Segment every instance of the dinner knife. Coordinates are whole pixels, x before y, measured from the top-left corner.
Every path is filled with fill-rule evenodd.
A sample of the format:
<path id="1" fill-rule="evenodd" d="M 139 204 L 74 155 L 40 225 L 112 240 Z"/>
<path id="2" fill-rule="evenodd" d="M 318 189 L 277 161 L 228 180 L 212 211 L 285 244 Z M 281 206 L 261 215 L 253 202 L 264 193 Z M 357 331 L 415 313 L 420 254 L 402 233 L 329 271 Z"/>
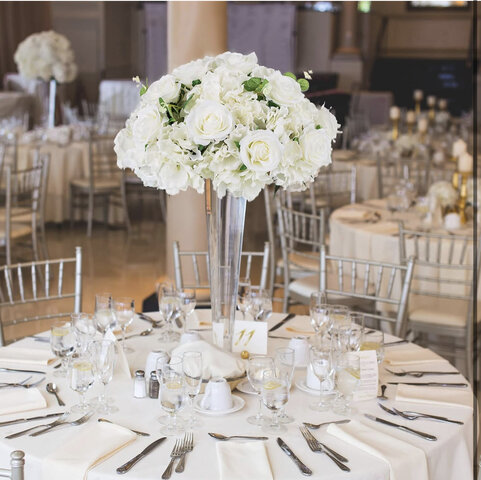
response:
<path id="1" fill-rule="evenodd" d="M 373 421 L 397 428 L 398 429 L 406 432 L 411 433 L 424 439 L 432 441 L 436 441 L 438 437 L 416 430 L 415 430 L 405 426 L 397 424 L 369 414 L 364 414 L 365 417 Z"/>
<path id="2" fill-rule="evenodd" d="M 289 313 L 285 318 L 275 325 L 269 329 L 269 332 L 275 331 L 276 330 L 286 323 L 288 321 L 296 316 L 297 315 L 293 313 Z"/>
<path id="3" fill-rule="evenodd" d="M 10 425 L 36 420 L 44 419 L 48 418 L 62 415 L 64 412 L 61 412 L 57 413 L 53 413 L 45 415 L 32 417 L 28 418 L 24 418 L 13 420 L 8 421 L 0 422 L 0 427 Z"/>
<path id="4" fill-rule="evenodd" d="M 395 346 L 407 343 L 409 343 L 409 341 L 404 339 L 402 340 L 395 341 L 391 342 L 388 342 L 384 343 L 384 347 Z"/>
<path id="5" fill-rule="evenodd" d="M 3 372 L 13 372 L 32 373 L 45 375 L 47 373 L 43 371 L 31 370 L 23 369 L 19 369 L 3 367 L 4 368 L 0 368 L 0 371 Z"/>
<path id="6" fill-rule="evenodd" d="M 277 441 L 277 442 L 281 449 L 292 459 L 303 475 L 310 476 L 313 472 L 299 459 L 285 442 L 279 437 L 278 436 Z"/>
<path id="7" fill-rule="evenodd" d="M 150 444 L 141 452 L 130 460 L 121 466 L 117 468 L 116 472 L 119 474 L 123 474 L 127 472 L 137 463 L 151 452 L 164 441 L 167 437 L 161 437 Z"/>
<path id="8" fill-rule="evenodd" d="M 468 383 L 452 383 L 430 382 L 419 383 L 413 382 L 387 382 L 388 384 L 395 385 L 409 385 L 418 386 L 439 387 L 451 387 L 464 388 L 468 387 Z"/>

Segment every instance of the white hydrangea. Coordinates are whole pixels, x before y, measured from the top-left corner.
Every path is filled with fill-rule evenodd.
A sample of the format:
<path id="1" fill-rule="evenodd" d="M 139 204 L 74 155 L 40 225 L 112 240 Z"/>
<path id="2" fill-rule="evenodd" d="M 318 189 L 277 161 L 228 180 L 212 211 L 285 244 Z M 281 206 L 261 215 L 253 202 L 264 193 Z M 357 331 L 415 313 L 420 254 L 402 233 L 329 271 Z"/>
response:
<path id="1" fill-rule="evenodd" d="M 440 206 L 444 208 L 454 206 L 456 203 L 458 196 L 458 192 L 454 188 L 450 182 L 444 181 L 439 181 L 431 185 L 428 191 L 428 196 L 431 197 L 436 198 Z"/>

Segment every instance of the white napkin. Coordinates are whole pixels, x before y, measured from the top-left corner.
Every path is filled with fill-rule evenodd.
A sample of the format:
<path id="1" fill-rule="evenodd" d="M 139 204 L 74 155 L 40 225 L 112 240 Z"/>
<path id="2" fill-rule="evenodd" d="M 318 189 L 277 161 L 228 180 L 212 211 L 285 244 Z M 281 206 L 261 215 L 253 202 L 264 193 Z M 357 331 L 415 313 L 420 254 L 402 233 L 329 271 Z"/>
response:
<path id="1" fill-rule="evenodd" d="M 109 330 L 105 333 L 104 338 L 106 340 L 114 341 L 117 354 L 116 358 L 116 362 L 114 371 L 114 375 L 121 375 L 129 377 L 127 378 L 132 378 L 132 376 L 127 358 L 124 351 L 122 347 L 117 340 L 112 330 Z"/>
<path id="2" fill-rule="evenodd" d="M 427 462 L 424 451 L 404 441 L 398 439 L 378 430 L 367 426 L 355 420 L 351 420 L 350 423 L 341 425 L 331 424 L 327 427 L 327 432 L 343 441 L 368 453 L 388 463 L 390 472 L 390 480 L 429 480 Z"/>
<path id="3" fill-rule="evenodd" d="M 81 427 L 79 433 L 73 433 L 69 440 L 55 449 L 53 453 L 44 458 L 42 466 L 42 479 L 47 480 L 83 480 L 87 478 L 88 471 L 102 462 L 135 440 L 137 435 L 123 427 L 112 424 L 95 422 Z"/>
<path id="4" fill-rule="evenodd" d="M 24 365 L 41 366 L 45 367 L 56 361 L 56 358 L 50 350 L 48 350 L 37 348 L 25 348 L 13 346 L 9 346 L 0 348 L 0 366 L 7 367 L 14 365 Z"/>
<path id="5" fill-rule="evenodd" d="M 339 210 L 336 216 L 337 219 L 346 220 L 365 220 L 372 216 L 372 212 L 363 209 L 357 208 L 344 208 Z"/>
<path id="6" fill-rule="evenodd" d="M 473 409 L 473 394 L 468 388 L 434 387 L 425 387 L 399 384 L 397 388 L 395 400 L 416 403 L 445 405 L 449 405 L 458 407 L 461 406 Z"/>
<path id="7" fill-rule="evenodd" d="M 266 448 L 264 442 L 249 442 L 245 443 L 233 442 L 218 442 L 216 445 L 220 476 L 220 480 L 272 480 L 273 478 Z"/>
<path id="8" fill-rule="evenodd" d="M 32 388 L 28 389 L 22 388 L 14 388 L 10 389 L 2 389 L 0 396 L 0 415 L 4 415 L 21 412 L 40 409 L 47 407 L 47 403 L 44 397 L 37 388 Z"/>
<path id="9" fill-rule="evenodd" d="M 238 377 L 244 374 L 245 370 L 244 362 L 239 358 L 231 354 L 221 350 L 215 346 L 203 340 L 196 341 L 180 345 L 172 351 L 172 356 L 182 356 L 184 352 L 193 351 L 202 353 L 203 375 L 203 379 L 209 379 L 213 377 L 234 378 Z"/>
<path id="10" fill-rule="evenodd" d="M 449 362 L 430 350 L 418 347 L 408 346 L 409 347 L 404 348 L 386 349 L 384 362 L 392 366 L 399 366 L 430 363 L 437 362 L 447 363 Z"/>

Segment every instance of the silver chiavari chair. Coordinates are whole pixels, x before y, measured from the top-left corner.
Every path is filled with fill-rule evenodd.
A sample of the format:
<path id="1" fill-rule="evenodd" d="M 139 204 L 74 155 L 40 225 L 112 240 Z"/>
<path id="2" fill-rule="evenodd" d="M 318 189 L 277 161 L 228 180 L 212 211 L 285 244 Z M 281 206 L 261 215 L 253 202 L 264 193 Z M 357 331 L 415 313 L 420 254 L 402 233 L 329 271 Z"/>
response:
<path id="1" fill-rule="evenodd" d="M 0 346 L 5 345 L 5 328 L 24 325 L 30 322 L 67 317 L 73 312 L 77 313 L 81 311 L 82 295 L 82 252 L 81 247 L 75 247 L 75 256 L 70 258 L 55 259 L 7 265 L 0 267 Z M 66 281 L 66 273 L 70 273 L 72 269 L 72 276 L 71 281 Z M 58 311 L 63 306 L 67 307 L 67 311 Z"/>
<path id="2" fill-rule="evenodd" d="M 19 450 L 14 450 L 10 455 L 10 469 L 0 468 L 0 478 L 6 478 L 12 480 L 24 480 L 24 475 L 25 455 L 23 451 Z"/>
<path id="3" fill-rule="evenodd" d="M 196 306 L 210 306 L 210 275 L 208 265 L 208 252 L 204 251 L 181 251 L 178 241 L 173 241 L 174 268 L 175 272 L 175 283 L 177 289 L 189 289 L 195 291 L 197 300 Z M 269 242 L 265 242 L 263 251 L 255 252 L 241 252 L 240 278 L 249 278 L 251 281 L 251 288 L 256 289 L 265 289 L 267 285 L 268 268 L 269 260 Z M 261 259 L 261 270 L 259 283 L 252 283 L 252 263 L 255 258 Z M 188 276 L 187 268 L 193 271 L 193 281 L 184 281 L 184 277 Z"/>
<path id="4" fill-rule="evenodd" d="M 480 256 L 475 269 L 473 261 L 474 247 L 472 235 L 462 236 L 458 235 L 430 233 L 407 229 L 400 222 L 400 261 L 405 262 L 408 255 L 415 255 L 416 265 L 413 276 L 413 284 L 410 294 L 410 302 L 407 320 L 409 329 L 415 337 L 415 341 L 436 351 L 441 355 L 453 360 L 463 360 L 469 380 L 473 382 L 473 337 L 476 331 L 481 333 L 479 313 L 477 319 L 473 318 L 473 279 L 475 274 L 479 282 L 480 274 Z M 477 347 L 479 353 L 481 348 Z"/>

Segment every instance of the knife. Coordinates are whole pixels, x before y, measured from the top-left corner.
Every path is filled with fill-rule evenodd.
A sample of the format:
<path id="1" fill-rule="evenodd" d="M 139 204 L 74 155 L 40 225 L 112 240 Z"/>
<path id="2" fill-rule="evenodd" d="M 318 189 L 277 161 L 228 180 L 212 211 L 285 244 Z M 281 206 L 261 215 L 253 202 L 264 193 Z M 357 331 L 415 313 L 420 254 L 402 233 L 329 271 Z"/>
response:
<path id="1" fill-rule="evenodd" d="M 308 476 L 312 475 L 313 472 L 299 459 L 285 442 L 279 437 L 278 436 L 277 441 L 277 442 L 280 447 L 294 462 L 300 470 L 302 474 Z"/>
<path id="2" fill-rule="evenodd" d="M 384 343 L 384 347 L 394 346 L 404 344 L 410 342 L 407 340 L 400 340 L 396 341 Z"/>
<path id="3" fill-rule="evenodd" d="M 421 386 L 436 387 L 457 387 L 464 388 L 468 387 L 468 384 L 464 383 L 451 383 L 429 382 L 419 383 L 413 382 L 386 382 L 389 384 L 394 385 L 398 385 L 402 384 L 407 385 Z"/>
<path id="4" fill-rule="evenodd" d="M 279 328 L 288 321 L 296 316 L 296 314 L 292 313 L 290 313 L 281 321 L 269 329 L 269 333 L 270 332 L 274 331 Z"/>
<path id="5" fill-rule="evenodd" d="M 28 418 L 24 418 L 13 420 L 8 421 L 0 422 L 0 427 L 10 425 L 12 425 L 25 422 L 53 417 L 62 415 L 65 412 L 61 412 L 57 413 L 53 413 L 41 416 L 37 416 Z"/>
<path id="6" fill-rule="evenodd" d="M 438 437 L 423 432 L 412 429 L 408 427 L 391 422 L 369 414 L 364 414 L 365 417 L 371 420 L 390 426 L 394 427 L 398 429 L 418 436 L 424 439 L 432 441 L 436 441 Z"/>
<path id="7" fill-rule="evenodd" d="M 3 367 L 5 368 L 0 368 L 0 371 L 5 372 L 13 372 L 32 373 L 45 375 L 47 373 L 43 371 L 32 370 L 22 369 L 9 368 Z"/>
<path id="8" fill-rule="evenodd" d="M 117 468 L 116 472 L 119 474 L 123 474 L 127 472 L 138 462 L 152 451 L 166 439 L 166 437 L 161 437 L 147 446 L 144 450 L 127 462 L 121 466 Z"/>

